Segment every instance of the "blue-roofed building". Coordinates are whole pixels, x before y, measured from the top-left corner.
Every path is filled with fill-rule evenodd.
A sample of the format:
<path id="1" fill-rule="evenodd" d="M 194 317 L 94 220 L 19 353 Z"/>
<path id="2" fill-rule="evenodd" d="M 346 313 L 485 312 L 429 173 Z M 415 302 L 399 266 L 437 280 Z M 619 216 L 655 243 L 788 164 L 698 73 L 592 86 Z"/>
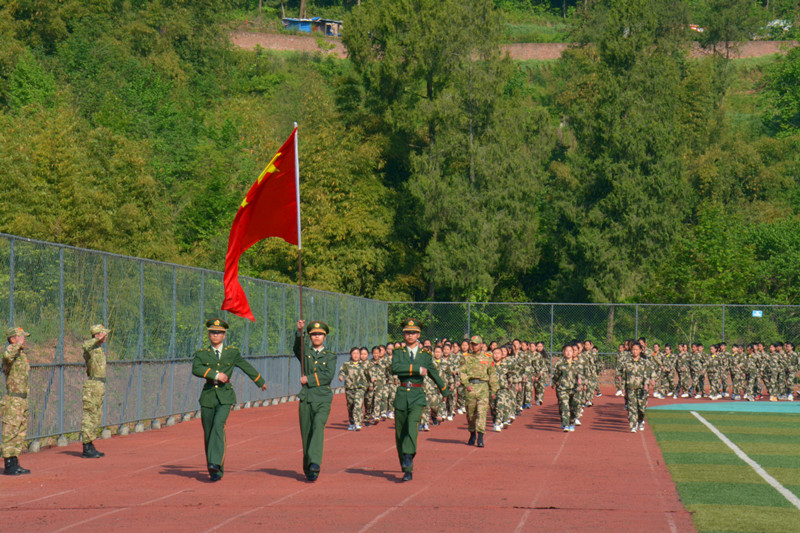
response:
<path id="1" fill-rule="evenodd" d="M 283 18 L 282 20 L 285 29 L 309 33 L 321 33 L 324 35 L 334 37 L 341 37 L 342 21 L 315 17 L 313 18 Z"/>

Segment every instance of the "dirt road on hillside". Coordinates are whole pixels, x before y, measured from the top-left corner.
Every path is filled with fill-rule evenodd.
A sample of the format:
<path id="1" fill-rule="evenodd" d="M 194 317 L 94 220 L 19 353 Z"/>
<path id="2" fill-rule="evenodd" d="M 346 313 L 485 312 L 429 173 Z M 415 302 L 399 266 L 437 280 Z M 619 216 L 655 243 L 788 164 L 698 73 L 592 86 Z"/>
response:
<path id="1" fill-rule="evenodd" d="M 340 39 L 270 33 L 262 33 L 237 31 L 231 33 L 231 40 L 234 45 L 247 50 L 252 50 L 259 46 L 265 49 L 282 50 L 291 50 L 309 52 L 321 52 L 335 55 L 342 58 L 346 57 L 347 53 Z M 503 45 L 503 49 L 507 51 L 512 59 L 519 60 L 540 60 L 557 59 L 570 44 L 566 43 L 521 43 Z M 779 53 L 785 53 L 790 48 L 798 45 L 797 41 L 786 42 L 778 41 L 753 41 L 742 44 L 735 56 L 739 58 L 757 57 Z M 700 56 L 710 53 L 695 46 L 693 55 Z M 319 43 L 324 43 L 324 50 Z"/>

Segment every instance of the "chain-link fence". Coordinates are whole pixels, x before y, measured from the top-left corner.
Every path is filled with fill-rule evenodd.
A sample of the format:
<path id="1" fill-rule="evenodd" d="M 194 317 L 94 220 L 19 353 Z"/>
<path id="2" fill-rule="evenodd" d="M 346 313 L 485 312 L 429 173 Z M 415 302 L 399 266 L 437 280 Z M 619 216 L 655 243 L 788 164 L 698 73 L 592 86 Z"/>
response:
<path id="1" fill-rule="evenodd" d="M 723 341 L 733 343 L 796 341 L 800 336 L 800 306 L 748 305 L 604 304 L 528 303 L 474 303 L 390 302 L 389 307 L 389 339 L 401 340 L 400 324 L 403 318 L 416 317 L 426 325 L 422 338 L 434 341 L 439 339 L 462 340 L 474 334 L 481 335 L 487 343 L 495 340 L 501 343 L 515 339 L 543 342 L 547 351 L 552 353 L 574 339 L 593 341 L 607 369 L 614 368 L 619 345 L 628 339 L 646 337 L 649 346 L 682 343 L 702 342 L 707 345 Z M 610 380 L 610 373 L 604 381 Z"/>
<path id="2" fill-rule="evenodd" d="M 255 323 L 219 310 L 224 297 L 223 273 L 53 244 L 0 234 L 0 306 L 0 316 L 5 315 L 2 327 L 20 326 L 33 335 L 26 340 L 26 352 L 32 365 L 29 438 L 59 435 L 80 430 L 81 386 L 85 378 L 81 345 L 89 336 L 89 326 L 100 322 L 113 329 L 105 346 L 109 363 L 104 426 L 153 419 L 195 410 L 202 381 L 191 376 L 191 355 L 206 342 L 205 319 L 222 316 L 231 326 L 225 342 L 235 344 L 267 379 L 268 389 L 265 393 L 246 382 L 237 386 L 240 402 L 279 398 L 299 392 L 300 364 L 290 356 L 299 313 L 299 292 L 296 286 L 240 277 L 256 319 Z M 352 346 L 370 346 L 386 342 L 387 303 L 318 290 L 303 289 L 303 314 L 306 319 L 327 321 L 331 329 L 325 346 L 339 354 L 340 364 Z"/>

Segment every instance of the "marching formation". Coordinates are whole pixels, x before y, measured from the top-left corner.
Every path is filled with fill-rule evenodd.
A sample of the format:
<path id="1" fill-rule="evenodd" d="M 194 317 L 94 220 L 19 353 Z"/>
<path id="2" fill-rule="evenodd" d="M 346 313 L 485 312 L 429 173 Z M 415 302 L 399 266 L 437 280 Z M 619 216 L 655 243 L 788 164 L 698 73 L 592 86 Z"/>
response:
<path id="1" fill-rule="evenodd" d="M 411 481 L 418 448 L 418 434 L 466 414 L 469 446 L 486 447 L 484 436 L 489 415 L 494 432 L 506 431 L 525 410 L 542 404 L 547 384 L 554 389 L 558 402 L 561 430 L 572 433 L 581 423 L 582 414 L 600 394 L 600 375 L 609 368 L 591 341 L 572 341 L 563 347 L 559 355 L 551 356 L 540 342 L 513 341 L 502 345 L 475 335 L 460 342 L 419 340 L 424 326 L 418 319 L 405 319 L 401 325 L 403 341 L 371 347 L 354 347 L 336 375 L 337 355 L 324 346 L 330 328 L 322 321 L 297 321 L 293 351 L 300 364 L 299 422 L 303 453 L 302 469 L 308 481 L 317 481 L 321 471 L 325 427 L 330 413 L 333 394 L 331 383 L 337 378 L 344 385 L 350 432 L 394 419 L 396 448 L 403 481 Z M 618 397 L 623 395 L 631 433 L 644 430 L 648 398 L 697 398 L 747 400 L 794 401 L 800 358 L 791 343 L 732 345 L 729 350 L 724 342 L 705 348 L 702 343 L 677 344 L 677 352 L 641 338 L 620 344 L 613 375 Z M 206 321 L 209 345 L 193 354 L 192 373 L 205 381 L 199 398 L 207 468 L 211 481 L 220 481 L 224 475 L 225 425 L 236 399 L 230 376 L 237 367 L 265 391 L 266 381 L 235 347 L 224 343 L 229 325 L 220 318 Z M 8 328 L 2 365 L 7 389 L 0 406 L 3 421 L 2 448 L 6 476 L 30 473 L 18 463 L 24 447 L 27 426 L 30 365 L 24 347 L 29 334 L 20 327 Z M 84 383 L 82 424 L 83 458 L 104 457 L 93 445 L 99 435 L 106 380 L 106 356 L 103 347 L 111 330 L 100 324 L 90 327 L 91 338 L 82 344 L 88 379 Z"/>

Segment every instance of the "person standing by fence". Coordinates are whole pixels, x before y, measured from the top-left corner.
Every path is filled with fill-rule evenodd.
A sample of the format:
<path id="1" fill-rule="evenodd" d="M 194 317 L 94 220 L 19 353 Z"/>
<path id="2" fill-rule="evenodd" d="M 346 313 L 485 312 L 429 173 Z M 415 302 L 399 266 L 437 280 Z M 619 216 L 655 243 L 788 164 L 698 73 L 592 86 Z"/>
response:
<path id="1" fill-rule="evenodd" d="M 106 382 L 106 355 L 102 347 L 110 331 L 101 324 L 97 324 L 90 327 L 92 338 L 83 343 L 83 356 L 86 362 L 87 379 L 84 383 L 82 399 L 83 403 L 82 422 L 81 427 L 83 446 L 82 458 L 99 458 L 106 455 L 96 450 L 93 441 L 99 437 Z"/>
<path id="2" fill-rule="evenodd" d="M 3 355 L 2 366 L 6 379 L 6 394 L 2 401 L 1 409 L 3 422 L 2 445 L 2 455 L 4 459 L 4 475 L 10 475 L 30 474 L 30 470 L 24 468 L 19 465 L 18 457 L 24 448 L 27 430 L 29 381 L 30 364 L 24 351 L 25 337 L 31 335 L 20 327 L 7 329 L 6 336 L 8 343 Z"/>
<path id="3" fill-rule="evenodd" d="M 225 444 L 225 425 L 232 407 L 236 402 L 236 395 L 230 380 L 234 368 L 238 367 L 248 375 L 262 390 L 266 390 L 267 386 L 264 379 L 258 371 L 242 357 L 239 349 L 231 345 L 223 346 L 224 341 L 229 325 L 222 319 L 211 319 L 206 322 L 210 347 L 195 352 L 192 369 L 193 375 L 206 379 L 199 399 L 203 429 L 207 466 L 211 481 L 215 482 L 222 479 L 224 472 Z"/>

